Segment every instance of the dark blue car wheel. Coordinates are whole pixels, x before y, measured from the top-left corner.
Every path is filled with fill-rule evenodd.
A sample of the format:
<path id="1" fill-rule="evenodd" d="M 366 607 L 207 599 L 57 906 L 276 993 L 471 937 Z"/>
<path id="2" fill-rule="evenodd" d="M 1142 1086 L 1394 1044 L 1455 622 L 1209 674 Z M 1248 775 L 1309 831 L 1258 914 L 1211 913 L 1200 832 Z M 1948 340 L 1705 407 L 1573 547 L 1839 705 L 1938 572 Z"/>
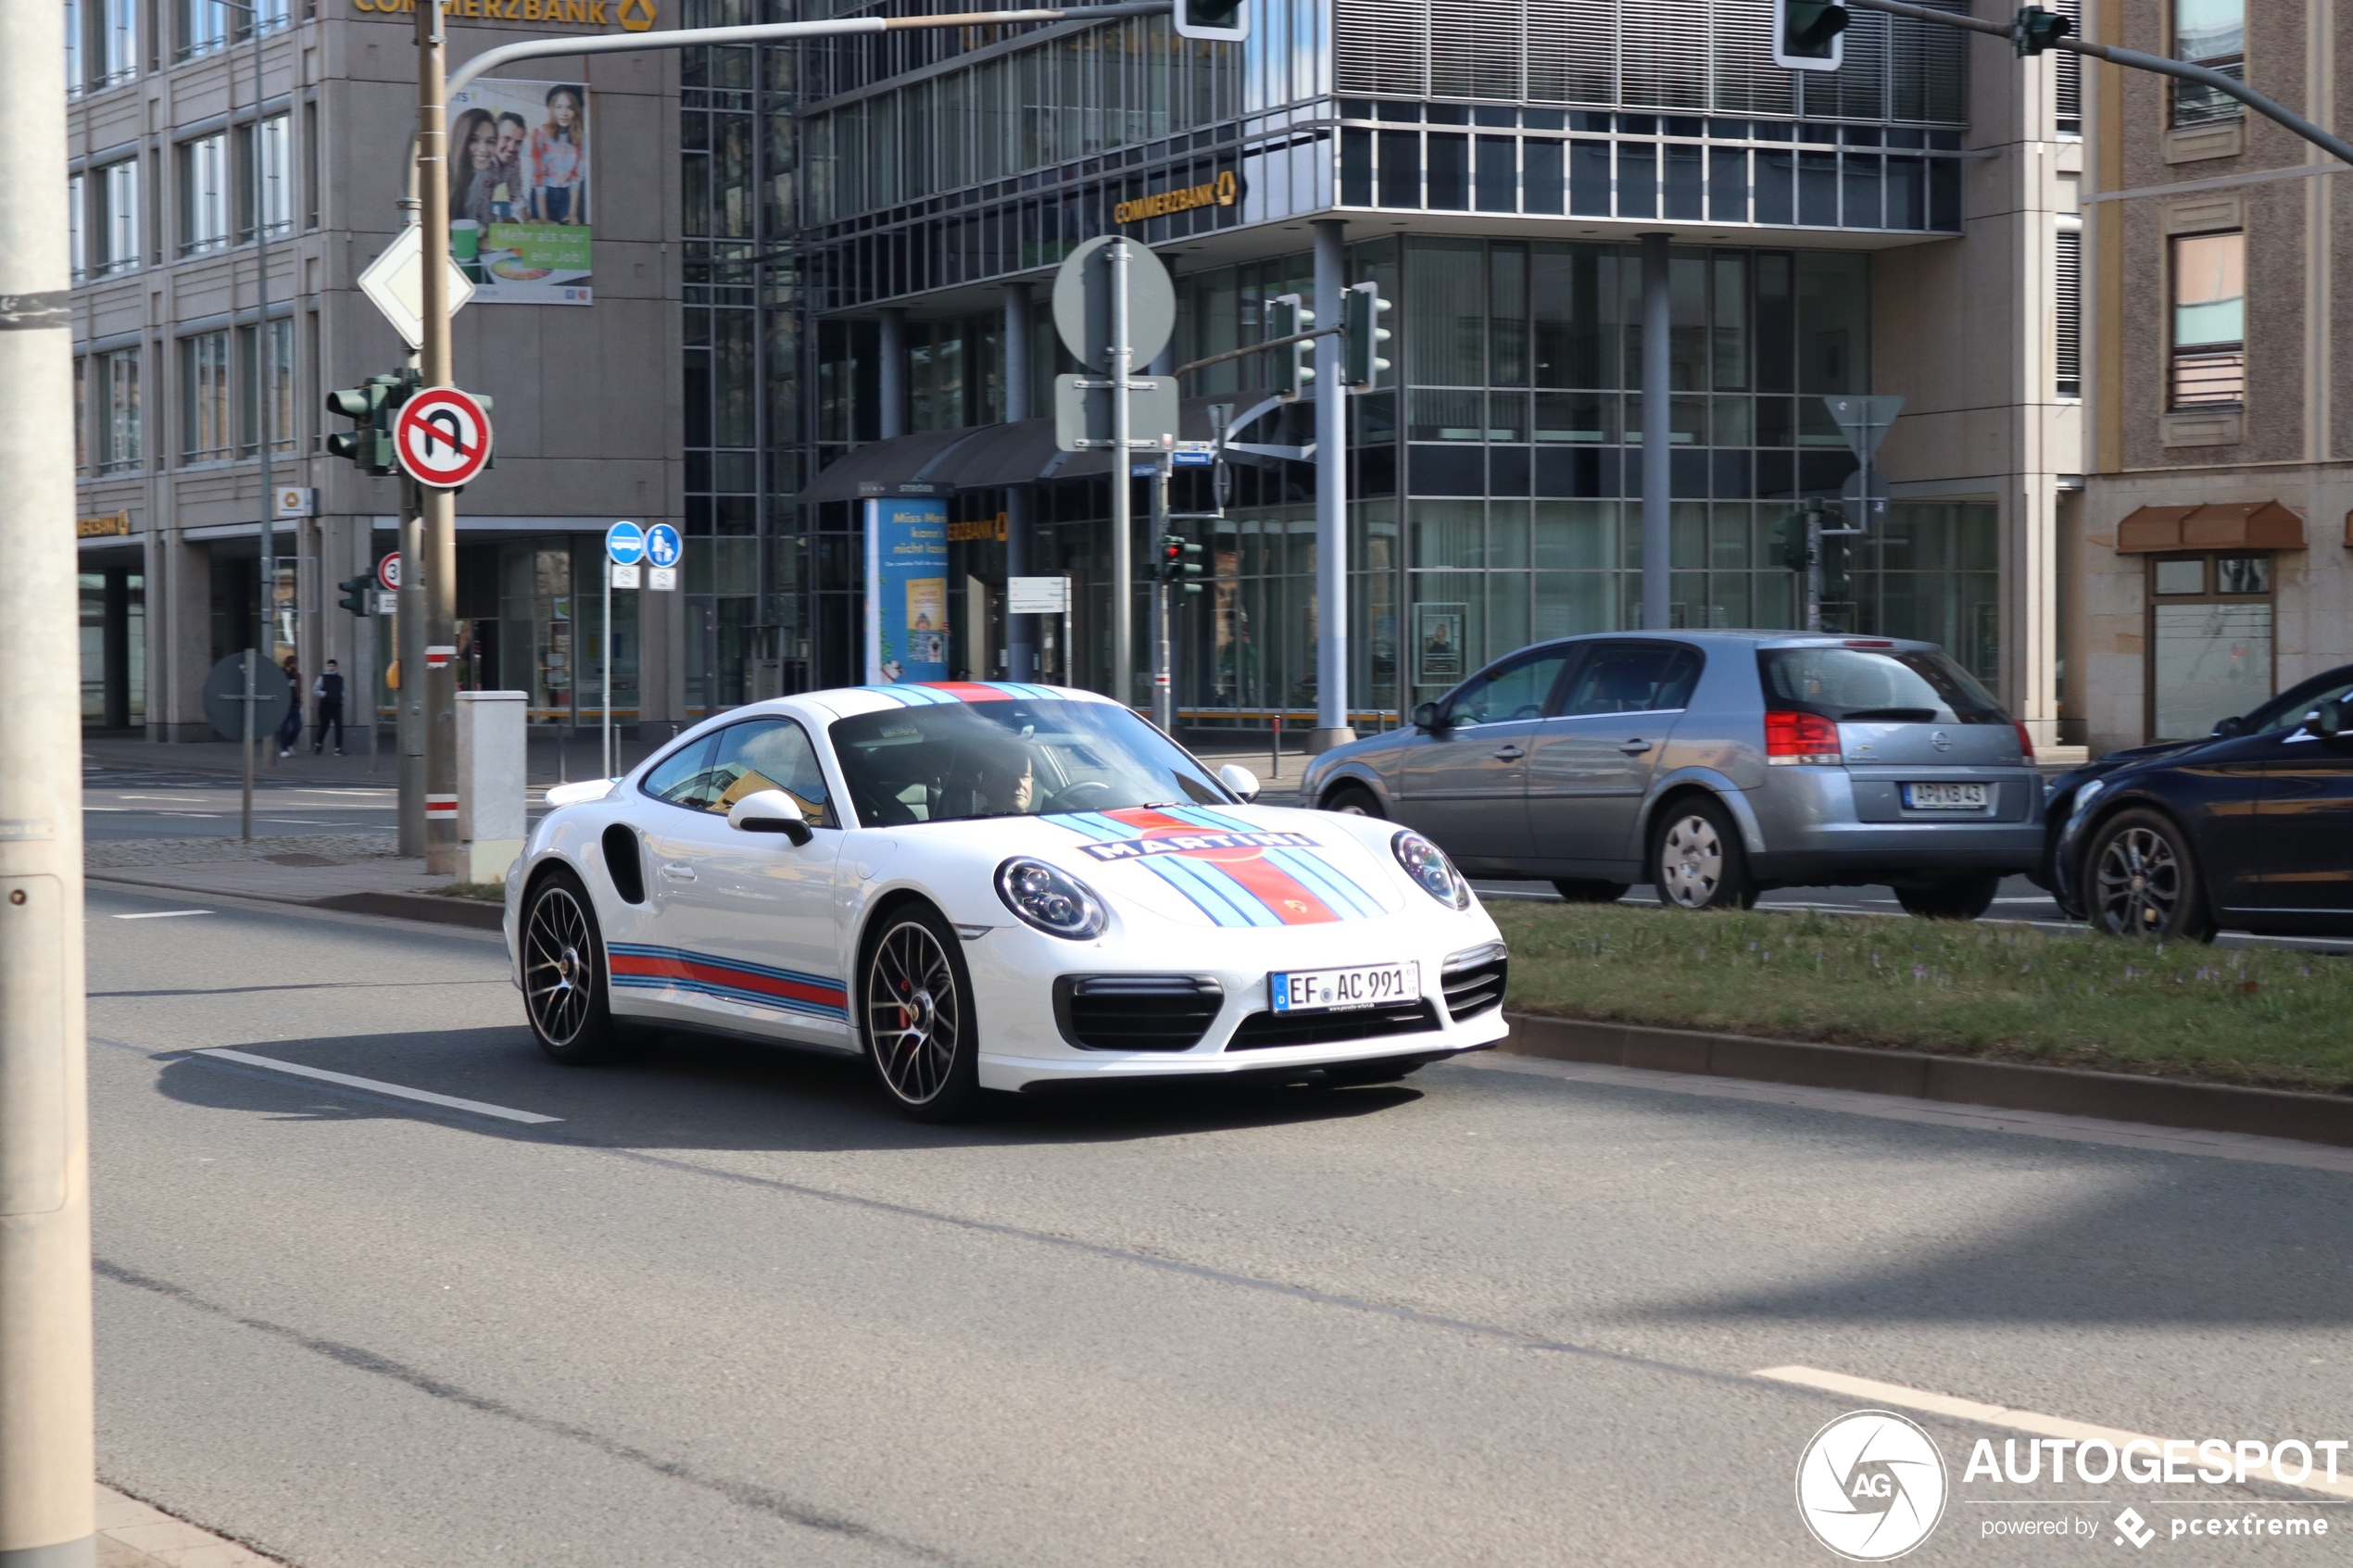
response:
<path id="1" fill-rule="evenodd" d="M 2192 845 L 2175 821 L 2154 810 L 2132 809 L 2101 825 L 2086 860 L 2082 894 L 2094 929 L 2105 935 L 2168 939 L 2208 940 L 2214 929 Z"/>

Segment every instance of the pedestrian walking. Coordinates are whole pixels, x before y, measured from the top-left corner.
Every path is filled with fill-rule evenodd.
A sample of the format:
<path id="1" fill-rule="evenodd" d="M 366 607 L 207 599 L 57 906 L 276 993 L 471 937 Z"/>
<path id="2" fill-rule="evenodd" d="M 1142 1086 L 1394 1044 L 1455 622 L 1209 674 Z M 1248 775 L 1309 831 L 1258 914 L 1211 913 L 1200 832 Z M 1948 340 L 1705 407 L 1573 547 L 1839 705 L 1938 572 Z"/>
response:
<path id="1" fill-rule="evenodd" d="M 326 743 L 330 727 L 333 730 L 334 755 L 343 756 L 345 680 L 339 670 L 337 660 L 330 659 L 314 684 L 314 694 L 318 703 L 318 714 L 313 750 L 318 755 Z"/>
<path id="2" fill-rule="evenodd" d="M 290 702 L 285 715 L 278 728 L 277 736 L 281 758 L 292 757 L 295 745 L 298 742 L 302 726 L 302 699 L 300 674 L 296 658 L 290 655 L 283 661 L 283 669 L 289 686 Z"/>

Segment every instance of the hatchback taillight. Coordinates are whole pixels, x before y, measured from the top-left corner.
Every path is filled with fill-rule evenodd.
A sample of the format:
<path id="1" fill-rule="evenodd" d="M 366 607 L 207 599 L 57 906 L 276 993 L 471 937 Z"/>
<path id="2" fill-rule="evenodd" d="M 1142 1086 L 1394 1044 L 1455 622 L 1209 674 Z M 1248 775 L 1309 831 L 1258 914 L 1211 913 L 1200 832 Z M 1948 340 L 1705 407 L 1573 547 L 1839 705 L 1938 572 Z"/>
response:
<path id="1" fill-rule="evenodd" d="M 1765 715 L 1766 749 L 1768 765 L 1840 765 L 1843 759 L 1837 724 L 1819 715 L 1805 711 L 1768 710 Z"/>
<path id="2" fill-rule="evenodd" d="M 2024 763 L 2031 765 L 2034 762 L 2034 750 L 2028 729 L 2022 721 L 2013 720 L 2013 726 L 2017 734 Z"/>

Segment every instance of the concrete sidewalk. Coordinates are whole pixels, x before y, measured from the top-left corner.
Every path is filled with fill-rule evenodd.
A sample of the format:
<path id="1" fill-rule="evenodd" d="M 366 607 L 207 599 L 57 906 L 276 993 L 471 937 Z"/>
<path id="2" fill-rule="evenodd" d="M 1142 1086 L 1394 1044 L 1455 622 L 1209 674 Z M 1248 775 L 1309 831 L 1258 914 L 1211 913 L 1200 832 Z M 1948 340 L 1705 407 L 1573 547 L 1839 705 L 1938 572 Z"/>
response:
<path id="1" fill-rule="evenodd" d="M 101 1483 L 95 1487 L 97 1515 L 96 1568 L 278 1568 L 278 1562 L 235 1542 L 211 1534 Z"/>

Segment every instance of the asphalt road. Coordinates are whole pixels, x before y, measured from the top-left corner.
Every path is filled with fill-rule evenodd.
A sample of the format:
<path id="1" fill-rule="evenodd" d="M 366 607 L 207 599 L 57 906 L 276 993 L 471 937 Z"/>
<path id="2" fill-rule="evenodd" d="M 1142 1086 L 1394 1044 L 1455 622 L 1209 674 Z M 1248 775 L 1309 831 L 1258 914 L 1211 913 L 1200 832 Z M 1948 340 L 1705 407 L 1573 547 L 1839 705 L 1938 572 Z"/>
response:
<path id="1" fill-rule="evenodd" d="M 189 771 L 84 766 L 84 832 L 89 840 L 166 839 L 235 836 L 241 832 L 242 784 L 237 778 Z M 257 779 L 254 832 L 258 835 L 342 834 L 396 829 L 396 790 L 388 776 L 382 785 Z"/>
<path id="2" fill-rule="evenodd" d="M 1211 1091 L 1015 1105 L 977 1126 L 925 1130 L 889 1111 L 854 1066 L 684 1037 L 623 1067 L 559 1069 L 530 1046 L 494 939 L 391 922 L 107 892 L 89 899 L 102 1468 L 110 1483 L 307 1568 L 360 1565 L 1069 1564 L 1828 1564 L 1793 1501 L 1798 1455 L 1823 1424 L 1875 1400 L 1755 1376 L 1790 1364 L 2135 1432 L 2183 1436 L 2353 1437 L 2353 1153 L 2245 1141 L 2227 1157 L 2183 1152 L 2188 1144 L 1877 1101 L 1478 1057 L 1384 1088 Z M 2339 1540 L 2159 1541 L 2167 1562 L 2341 1562 L 2353 1509 L 2275 1486 L 1964 1485 L 1972 1442 L 2017 1429 L 1922 1413 L 1951 1470 L 1953 1502 L 1914 1562 L 2114 1562 L 2108 1520 L 2128 1502 L 2155 1524 L 2235 1512 L 2336 1520 Z M 216 1047 L 477 1103 L 459 1110 L 187 1052 Z M 1986 1539 L 1991 1520 L 2096 1518 L 2096 1538 Z"/>

